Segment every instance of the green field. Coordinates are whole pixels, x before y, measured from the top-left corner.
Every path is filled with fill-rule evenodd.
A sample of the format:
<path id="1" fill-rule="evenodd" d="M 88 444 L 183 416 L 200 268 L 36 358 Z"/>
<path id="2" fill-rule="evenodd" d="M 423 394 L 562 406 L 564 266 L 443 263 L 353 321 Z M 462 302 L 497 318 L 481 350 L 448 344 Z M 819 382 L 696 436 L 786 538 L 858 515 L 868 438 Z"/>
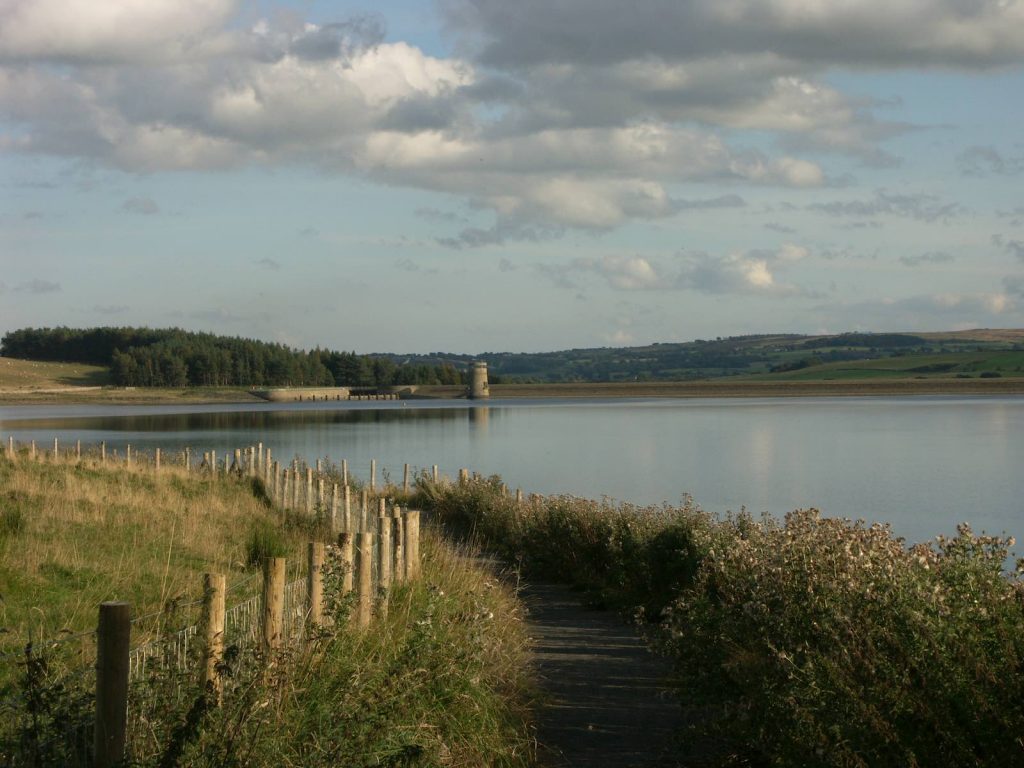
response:
<path id="1" fill-rule="evenodd" d="M 797 370 L 751 376 L 755 380 L 800 381 L 829 380 L 851 380 L 884 378 L 975 378 L 985 374 L 997 374 L 1001 377 L 1024 377 L 1024 351 L 997 351 L 916 354 L 860 360 L 813 364 Z"/>
<path id="2" fill-rule="evenodd" d="M 77 363 L 69 363 L 23 360 L 4 357 L 0 357 L 0 390 L 13 389 L 31 389 L 94 386 L 102 386 L 110 383 L 109 371 L 108 367 Z"/>

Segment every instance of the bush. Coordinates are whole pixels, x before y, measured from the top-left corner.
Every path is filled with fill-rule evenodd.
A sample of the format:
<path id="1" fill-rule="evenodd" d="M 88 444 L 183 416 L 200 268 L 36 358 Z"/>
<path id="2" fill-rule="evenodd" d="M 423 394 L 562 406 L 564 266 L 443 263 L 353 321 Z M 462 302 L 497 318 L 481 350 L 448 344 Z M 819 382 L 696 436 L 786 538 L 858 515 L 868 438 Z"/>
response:
<path id="1" fill-rule="evenodd" d="M 1012 540 L 976 535 L 962 525 L 956 537 L 909 548 L 884 525 L 825 518 L 814 510 L 792 512 L 783 522 L 743 514 L 718 521 L 690 506 L 639 508 L 562 496 L 532 499 L 521 507 L 503 495 L 498 477 L 460 486 L 436 485 L 421 477 L 416 501 L 452 530 L 475 537 L 531 574 L 579 584 L 606 602 L 661 623 L 651 633 L 657 648 L 673 660 L 677 685 L 697 716 L 683 746 L 712 745 L 729 765 L 833 766 L 1024 765 L 1020 734 L 1024 729 L 1024 587 L 1017 575 L 1003 572 Z"/>
<path id="2" fill-rule="evenodd" d="M 816 510 L 792 512 L 781 525 L 773 521 L 722 524 L 734 529 L 730 546 L 708 550 L 693 588 L 685 591 L 671 608 L 660 646 L 675 660 L 680 685 L 717 716 L 704 724 L 702 737 L 727 738 L 750 761 L 790 765 L 871 766 L 1017 764 L 1023 756 L 1017 737 L 1024 719 L 1021 670 L 1024 663 L 1024 594 L 1019 583 L 1001 573 L 1011 541 L 975 535 L 964 525 L 956 538 L 908 550 L 887 526 L 823 518 Z"/>

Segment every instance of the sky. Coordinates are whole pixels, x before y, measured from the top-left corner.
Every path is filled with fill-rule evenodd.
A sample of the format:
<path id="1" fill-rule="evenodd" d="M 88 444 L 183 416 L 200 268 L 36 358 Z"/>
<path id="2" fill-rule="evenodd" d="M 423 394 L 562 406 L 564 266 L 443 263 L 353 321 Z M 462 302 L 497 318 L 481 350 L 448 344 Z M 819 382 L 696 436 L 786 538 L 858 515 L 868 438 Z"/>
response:
<path id="1" fill-rule="evenodd" d="M 152 0 L 0 0 L 0 333 L 20 327 L 120 325 L 174 327 L 361 352 L 530 351 L 667 342 L 755 333 L 819 333 L 1024 327 L 1024 0 L 442 0 L 431 2 Z"/>

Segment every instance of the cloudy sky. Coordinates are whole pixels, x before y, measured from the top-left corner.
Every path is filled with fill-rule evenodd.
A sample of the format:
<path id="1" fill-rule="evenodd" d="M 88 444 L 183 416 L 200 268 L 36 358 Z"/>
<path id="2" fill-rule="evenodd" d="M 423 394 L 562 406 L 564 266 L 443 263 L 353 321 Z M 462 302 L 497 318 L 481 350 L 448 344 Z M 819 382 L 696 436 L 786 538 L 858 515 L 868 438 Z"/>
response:
<path id="1" fill-rule="evenodd" d="M 918 330 L 1024 326 L 1024 0 L 446 0 L 423 2 L 172 0 L 0 0 L 0 331 L 33 324 L 174 326 L 359 351 L 512 351 L 642 343 L 775 331 Z"/>

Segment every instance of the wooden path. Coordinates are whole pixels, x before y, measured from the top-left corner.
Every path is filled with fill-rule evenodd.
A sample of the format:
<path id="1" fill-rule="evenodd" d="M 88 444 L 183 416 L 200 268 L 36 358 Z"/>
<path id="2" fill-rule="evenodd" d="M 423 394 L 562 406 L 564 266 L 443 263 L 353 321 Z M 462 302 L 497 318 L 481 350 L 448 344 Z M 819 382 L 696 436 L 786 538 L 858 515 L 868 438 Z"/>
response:
<path id="1" fill-rule="evenodd" d="M 663 683 L 668 671 L 666 662 L 647 651 L 631 627 L 623 624 L 614 612 L 591 610 L 580 605 L 579 595 L 562 586 L 536 584 L 523 588 L 520 595 L 528 610 L 527 620 L 534 643 L 539 682 L 544 699 L 538 712 L 538 739 L 542 746 L 543 764 L 555 768 L 633 768 L 677 765 L 665 755 L 682 726 L 680 705 Z"/>

